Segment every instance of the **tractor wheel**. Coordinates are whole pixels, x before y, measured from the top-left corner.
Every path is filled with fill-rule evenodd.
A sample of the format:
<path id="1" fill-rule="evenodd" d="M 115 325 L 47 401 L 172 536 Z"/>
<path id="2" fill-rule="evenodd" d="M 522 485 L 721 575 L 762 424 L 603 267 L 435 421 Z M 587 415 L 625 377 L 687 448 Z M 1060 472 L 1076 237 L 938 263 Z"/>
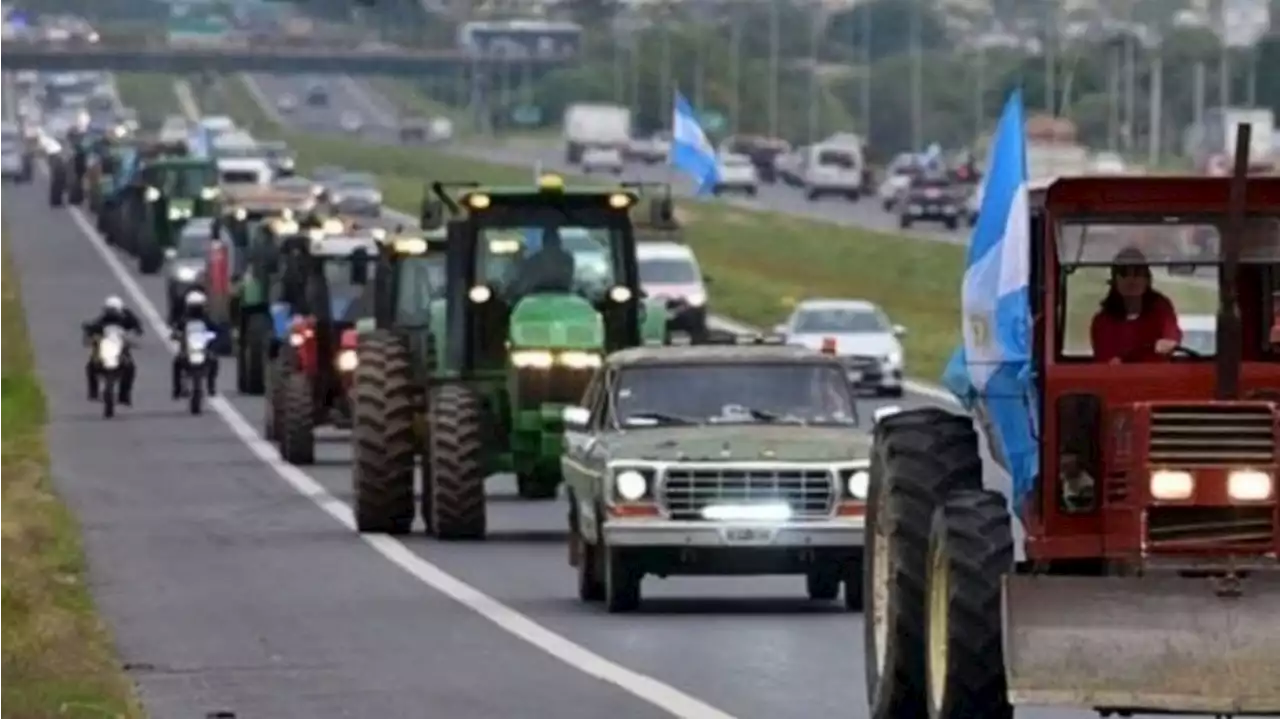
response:
<path id="1" fill-rule="evenodd" d="M 982 467 L 977 436 L 971 419 L 936 408 L 922 408 L 889 416 L 875 427 L 871 460 L 862 597 L 869 603 L 864 616 L 866 683 L 872 719 L 894 719 L 926 716 L 924 643 L 925 621 L 924 602 L 930 529 L 935 509 L 956 491 L 982 489 Z"/>
<path id="2" fill-rule="evenodd" d="M 279 445 L 282 458 L 293 465 L 309 465 L 315 462 L 314 410 L 314 401 L 308 377 L 300 371 L 290 371 L 283 374 L 279 397 L 283 402 L 282 412 L 278 416 L 280 423 L 277 428 L 280 439 Z"/>
<path id="3" fill-rule="evenodd" d="M 929 719 L 962 719 L 968 717 L 1011 719 L 1014 712 L 1008 700 L 1003 658 L 1002 577 L 1013 569 L 1014 555 L 1011 520 L 1004 496 L 994 491 L 974 490 L 953 493 L 934 514 L 929 543 L 925 632 L 928 711 Z"/>
<path id="4" fill-rule="evenodd" d="M 481 539 L 486 531 L 484 434 L 483 409 L 480 398 L 472 391 L 460 385 L 446 385 L 432 389 L 429 407 L 431 454 L 431 515 L 428 522 L 431 532 L 440 539 Z"/>
<path id="5" fill-rule="evenodd" d="M 353 433 L 353 456 L 352 472 L 355 518 L 358 531 L 394 534 L 404 534 L 410 531 L 414 514 L 415 416 L 417 411 L 408 350 L 401 339 L 388 332 L 380 331 L 360 339 L 357 351 L 359 356 L 354 382 Z"/>
<path id="6" fill-rule="evenodd" d="M 415 424 L 418 434 L 416 448 L 419 458 L 418 464 L 421 468 L 422 488 L 419 497 L 419 513 L 425 523 L 429 522 L 432 515 L 432 475 L 430 429 L 426 408 L 427 400 L 427 384 L 415 385 L 413 393 Z M 434 335 L 427 333 L 421 363 L 426 369 L 424 375 L 428 377 L 436 370 L 437 354 Z"/>
<path id="7" fill-rule="evenodd" d="M 158 245 L 153 242 L 147 242 L 140 250 L 138 256 L 138 265 L 140 274 L 151 275 L 158 273 L 164 262 L 163 250 Z"/>
<path id="8" fill-rule="evenodd" d="M 65 182 L 62 178 L 62 172 L 55 167 L 51 173 L 49 191 L 49 205 L 52 207 L 60 207 L 64 204 L 65 192 Z"/>
<path id="9" fill-rule="evenodd" d="M 74 206 L 78 206 L 82 204 L 85 198 L 85 195 L 81 180 L 72 183 L 67 193 L 67 202 Z"/>
<path id="10" fill-rule="evenodd" d="M 236 345 L 238 374 L 237 381 L 239 391 L 244 394 L 258 396 L 265 392 L 265 363 L 268 354 L 265 345 L 270 330 L 268 318 L 261 314 L 252 314 L 247 318 L 244 331 Z"/>
<path id="11" fill-rule="evenodd" d="M 280 430 L 283 425 L 283 410 L 284 402 L 283 389 L 289 372 L 288 359 L 282 354 L 270 362 L 264 386 L 264 435 L 267 440 L 275 442 L 280 439 Z"/>

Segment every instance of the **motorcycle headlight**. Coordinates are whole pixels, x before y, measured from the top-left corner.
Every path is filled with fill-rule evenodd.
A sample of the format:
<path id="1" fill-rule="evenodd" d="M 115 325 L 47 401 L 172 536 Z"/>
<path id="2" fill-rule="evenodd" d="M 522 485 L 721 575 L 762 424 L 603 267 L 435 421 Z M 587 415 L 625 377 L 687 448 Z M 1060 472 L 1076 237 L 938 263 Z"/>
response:
<path id="1" fill-rule="evenodd" d="M 358 364 L 358 359 L 355 350 L 346 349 L 340 352 L 337 357 L 337 368 L 341 371 L 346 372 L 350 372 L 355 370 Z"/>
<path id="2" fill-rule="evenodd" d="M 206 354 L 204 350 L 192 350 L 188 356 L 188 360 L 191 364 L 198 365 L 203 364 L 206 359 Z"/>
<path id="3" fill-rule="evenodd" d="M 176 279 L 180 282 L 188 283 L 193 282 L 197 279 L 199 272 L 195 267 L 184 266 L 178 268 L 175 273 Z"/>

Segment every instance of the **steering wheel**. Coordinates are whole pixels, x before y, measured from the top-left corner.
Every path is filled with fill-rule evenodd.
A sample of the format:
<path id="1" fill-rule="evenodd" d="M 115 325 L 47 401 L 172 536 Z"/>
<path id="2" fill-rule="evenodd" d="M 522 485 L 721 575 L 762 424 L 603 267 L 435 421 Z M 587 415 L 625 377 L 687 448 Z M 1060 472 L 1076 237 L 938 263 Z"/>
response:
<path id="1" fill-rule="evenodd" d="M 1204 358 L 1206 356 L 1201 353 L 1186 346 L 1179 344 L 1169 353 L 1171 357 L 1176 356 L 1186 357 L 1196 359 Z"/>

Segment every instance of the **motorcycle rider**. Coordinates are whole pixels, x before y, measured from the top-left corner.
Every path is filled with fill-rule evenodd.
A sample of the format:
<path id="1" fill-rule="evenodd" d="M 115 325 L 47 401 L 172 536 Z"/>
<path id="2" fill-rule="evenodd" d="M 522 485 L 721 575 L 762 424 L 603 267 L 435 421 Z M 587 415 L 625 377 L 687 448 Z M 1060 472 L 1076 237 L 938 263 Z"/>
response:
<path id="1" fill-rule="evenodd" d="M 92 319 L 82 325 L 85 336 L 95 341 L 103 335 L 108 327 L 114 326 L 135 336 L 141 336 L 143 331 L 141 322 L 133 311 L 126 306 L 122 298 L 113 295 L 106 298 L 100 312 Z M 121 405 L 130 405 L 136 370 L 131 353 L 126 349 L 122 359 L 118 399 Z M 96 401 L 98 397 L 98 361 L 96 351 L 90 357 L 86 363 L 85 369 L 89 390 L 89 401 Z"/>
<path id="2" fill-rule="evenodd" d="M 204 293 L 197 290 L 191 290 L 184 296 L 182 308 L 171 323 L 171 338 L 179 342 L 179 350 L 173 359 L 172 370 L 172 397 L 177 400 L 185 395 L 185 385 L 182 380 L 186 369 L 187 349 L 184 345 L 186 335 L 185 330 L 187 323 L 200 322 L 209 327 L 213 326 L 208 316 L 206 307 L 207 299 Z M 210 356 L 208 360 L 207 385 L 207 393 L 211 396 L 215 395 L 218 367 L 216 357 Z"/>

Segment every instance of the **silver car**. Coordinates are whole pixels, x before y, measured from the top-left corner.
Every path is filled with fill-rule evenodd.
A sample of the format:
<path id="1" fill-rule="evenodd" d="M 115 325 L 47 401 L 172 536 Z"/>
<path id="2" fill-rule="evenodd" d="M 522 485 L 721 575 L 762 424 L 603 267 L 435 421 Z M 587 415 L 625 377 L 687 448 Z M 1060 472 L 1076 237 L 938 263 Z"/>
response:
<path id="1" fill-rule="evenodd" d="M 182 300 L 189 291 L 200 288 L 204 283 L 208 260 L 209 244 L 213 237 L 213 227 L 211 218 L 193 218 L 183 228 L 174 246 L 166 252 L 165 278 L 167 303 L 170 318 L 181 308 Z"/>
<path id="2" fill-rule="evenodd" d="M 383 195 L 377 186 L 375 177 L 366 173 L 346 173 L 328 184 L 328 201 L 335 210 L 342 214 L 368 216 L 377 216 L 381 214 Z"/>

